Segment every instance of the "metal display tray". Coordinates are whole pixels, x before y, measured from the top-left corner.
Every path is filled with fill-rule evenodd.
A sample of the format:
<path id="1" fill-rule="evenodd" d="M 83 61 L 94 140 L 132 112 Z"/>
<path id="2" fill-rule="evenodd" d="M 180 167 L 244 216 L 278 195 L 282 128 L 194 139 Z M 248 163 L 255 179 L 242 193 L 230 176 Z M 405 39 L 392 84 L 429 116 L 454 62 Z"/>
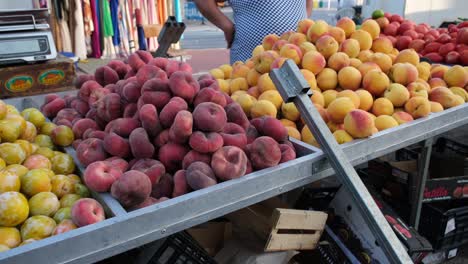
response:
<path id="1" fill-rule="evenodd" d="M 0 253 L 0 263 L 92 263 L 162 238 L 234 211 L 333 175 L 334 171 L 321 150 L 296 140 L 292 140 L 298 152 L 298 158 L 274 167 L 255 172 L 238 179 L 228 181 L 147 207 L 127 213 L 119 208 L 120 204 L 114 204 L 112 196 L 108 199 L 103 194 L 96 194 L 115 216 L 104 221 L 7 251 Z M 383 131 L 363 140 L 357 140 L 341 145 L 347 157 L 354 166 L 448 131 L 468 123 L 468 103 L 459 106 Z M 28 97 L 38 105 L 42 104 L 43 96 Z M 10 99 L 5 101 L 9 104 L 13 100 L 26 100 L 24 99 Z M 71 92 L 63 92 L 62 95 Z"/>

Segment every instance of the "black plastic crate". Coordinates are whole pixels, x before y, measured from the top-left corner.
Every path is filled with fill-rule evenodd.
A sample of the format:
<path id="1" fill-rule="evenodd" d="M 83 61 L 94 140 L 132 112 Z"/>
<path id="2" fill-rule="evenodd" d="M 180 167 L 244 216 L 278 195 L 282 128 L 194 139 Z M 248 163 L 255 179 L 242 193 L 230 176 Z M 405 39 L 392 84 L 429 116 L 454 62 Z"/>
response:
<path id="1" fill-rule="evenodd" d="M 445 138 L 439 138 L 436 143 L 434 147 L 434 150 L 441 153 L 448 152 L 452 152 L 458 154 L 458 155 L 466 157 L 467 159 L 465 164 L 468 166 L 468 145 L 461 143 L 451 139 Z"/>
<path id="2" fill-rule="evenodd" d="M 148 263 L 151 264 L 217 264 L 198 243 L 187 233 L 184 231 L 175 234 L 168 237 L 154 254 L 151 259 Z"/>
<path id="3" fill-rule="evenodd" d="M 468 243 L 468 207 L 465 202 L 458 200 L 453 201 L 446 201 L 424 204 L 422 209 L 419 230 L 432 244 L 434 248 L 438 250 L 455 248 Z"/>

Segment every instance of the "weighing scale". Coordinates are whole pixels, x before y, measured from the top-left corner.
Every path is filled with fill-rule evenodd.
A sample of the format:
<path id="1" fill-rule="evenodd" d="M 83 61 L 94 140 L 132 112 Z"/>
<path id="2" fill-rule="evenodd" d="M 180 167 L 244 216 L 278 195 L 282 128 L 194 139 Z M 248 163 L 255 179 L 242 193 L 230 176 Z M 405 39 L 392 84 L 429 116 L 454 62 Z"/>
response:
<path id="1" fill-rule="evenodd" d="M 14 10 L 10 9 L 8 10 L 0 10 L 0 65 L 23 63 L 32 63 L 55 59 L 57 55 L 57 52 L 49 25 L 47 21 L 49 14 L 47 9 Z"/>

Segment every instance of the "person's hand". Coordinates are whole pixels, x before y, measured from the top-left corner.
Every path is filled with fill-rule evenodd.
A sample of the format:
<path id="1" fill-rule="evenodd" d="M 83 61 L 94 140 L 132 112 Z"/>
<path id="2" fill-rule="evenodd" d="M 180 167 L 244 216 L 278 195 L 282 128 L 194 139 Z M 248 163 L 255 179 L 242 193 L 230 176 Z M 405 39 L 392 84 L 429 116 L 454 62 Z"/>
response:
<path id="1" fill-rule="evenodd" d="M 224 33 L 225 39 L 227 43 L 227 47 L 228 49 L 231 48 L 232 44 L 234 40 L 235 30 L 234 24 L 231 23 L 231 24 L 224 29 Z"/>

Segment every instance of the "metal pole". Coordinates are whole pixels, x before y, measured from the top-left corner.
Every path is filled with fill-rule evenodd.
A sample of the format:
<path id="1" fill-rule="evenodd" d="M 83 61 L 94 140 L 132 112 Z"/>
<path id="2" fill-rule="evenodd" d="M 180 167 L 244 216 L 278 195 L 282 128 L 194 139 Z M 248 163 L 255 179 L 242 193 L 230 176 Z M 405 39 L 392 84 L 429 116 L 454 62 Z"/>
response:
<path id="1" fill-rule="evenodd" d="M 363 217 L 376 238 L 380 245 L 386 253 L 390 263 L 412 263 L 411 259 L 386 220 L 353 167 L 340 147 L 332 135 L 329 129 L 312 103 L 307 93 L 310 88 L 296 64 L 291 60 L 287 60 L 280 69 L 274 69 L 271 73 L 271 78 L 282 97 L 285 102 L 294 102 L 300 113 L 321 147 L 342 183 L 349 191 L 355 203 L 358 207 Z"/>
<path id="2" fill-rule="evenodd" d="M 432 141 L 433 143 L 432 137 L 424 141 L 424 145 L 421 153 L 418 159 L 418 166 L 417 176 L 413 199 L 414 202 L 411 206 L 411 210 L 410 223 L 416 230 L 418 229 L 421 211 L 424 191 L 426 185 L 426 181 L 428 176 L 428 171 L 432 149 Z"/>

